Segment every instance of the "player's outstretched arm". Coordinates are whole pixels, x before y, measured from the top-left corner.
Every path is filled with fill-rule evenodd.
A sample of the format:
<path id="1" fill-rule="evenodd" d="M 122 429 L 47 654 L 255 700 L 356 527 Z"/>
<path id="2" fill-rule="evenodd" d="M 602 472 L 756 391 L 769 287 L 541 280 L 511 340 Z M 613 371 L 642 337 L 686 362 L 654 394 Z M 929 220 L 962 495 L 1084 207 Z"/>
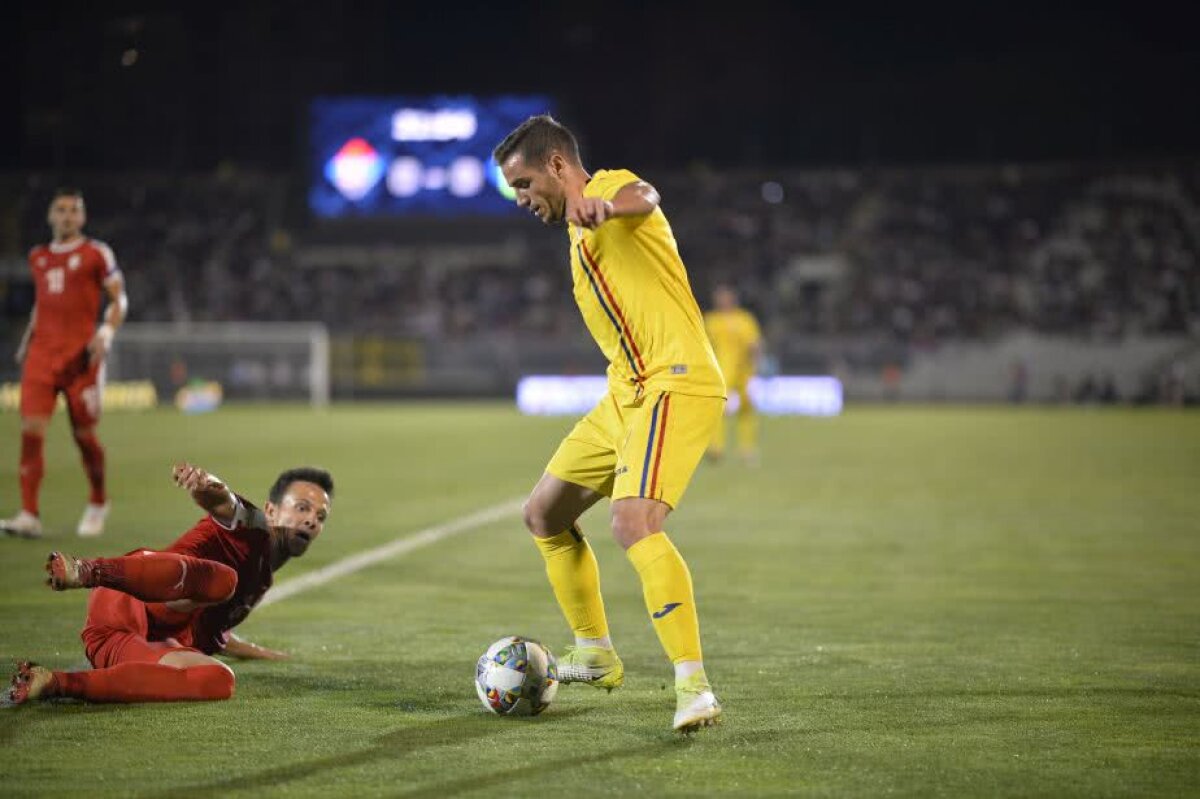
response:
<path id="1" fill-rule="evenodd" d="M 263 647 L 243 639 L 232 633 L 228 633 L 228 640 L 221 654 L 241 659 L 283 660 L 290 657 L 287 653 Z"/>
<path id="2" fill-rule="evenodd" d="M 176 485 L 189 491 L 194 501 L 217 521 L 227 527 L 231 527 L 235 519 L 237 500 L 232 491 L 217 477 L 198 467 L 186 462 L 174 464 L 172 478 Z"/>
<path id="3" fill-rule="evenodd" d="M 597 197 L 574 196 L 568 195 L 566 211 L 567 220 L 578 226 L 593 229 L 611 218 L 644 216 L 650 214 L 658 207 L 661 198 L 656 189 L 647 182 L 638 180 L 622 186 L 610 201 Z"/>

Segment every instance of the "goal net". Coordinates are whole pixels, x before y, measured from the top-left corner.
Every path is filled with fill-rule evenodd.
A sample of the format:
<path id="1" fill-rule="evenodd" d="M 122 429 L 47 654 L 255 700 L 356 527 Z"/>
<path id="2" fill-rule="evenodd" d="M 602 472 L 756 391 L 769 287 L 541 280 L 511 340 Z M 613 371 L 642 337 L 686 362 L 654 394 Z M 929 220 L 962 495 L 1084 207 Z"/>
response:
<path id="1" fill-rule="evenodd" d="M 225 398 L 235 400 L 306 401 L 315 406 L 325 406 L 330 398 L 330 350 L 328 329 L 320 323 L 130 323 L 122 326 L 117 333 L 107 365 L 108 381 L 150 380 L 162 398 L 174 397 L 177 390 L 195 381 L 214 381 L 220 384 Z"/>

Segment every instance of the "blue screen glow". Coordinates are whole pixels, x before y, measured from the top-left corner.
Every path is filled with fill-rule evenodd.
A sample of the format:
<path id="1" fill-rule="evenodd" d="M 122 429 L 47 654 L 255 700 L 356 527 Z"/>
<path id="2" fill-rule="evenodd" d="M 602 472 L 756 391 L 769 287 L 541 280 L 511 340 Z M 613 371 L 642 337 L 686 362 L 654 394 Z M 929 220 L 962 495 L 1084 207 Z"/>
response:
<path id="1" fill-rule="evenodd" d="M 310 147 L 312 171 L 308 205 L 314 214 L 323 218 L 414 215 L 421 216 L 493 215 L 516 212 L 511 195 L 490 152 L 506 134 L 531 115 L 553 111 L 550 99 L 540 96 L 464 96 L 319 98 L 310 106 Z"/>

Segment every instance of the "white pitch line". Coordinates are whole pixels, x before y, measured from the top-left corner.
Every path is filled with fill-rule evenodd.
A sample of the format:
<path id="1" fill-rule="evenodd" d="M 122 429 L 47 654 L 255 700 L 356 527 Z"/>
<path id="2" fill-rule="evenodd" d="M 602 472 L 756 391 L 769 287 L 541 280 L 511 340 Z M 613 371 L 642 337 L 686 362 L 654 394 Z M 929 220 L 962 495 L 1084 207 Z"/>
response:
<path id="1" fill-rule="evenodd" d="M 271 588 L 259 604 L 259 608 L 282 601 L 305 591 L 321 586 L 352 573 L 391 558 L 395 558 L 461 533 L 469 531 L 503 519 L 519 512 L 524 501 L 523 497 L 506 501 L 480 510 L 474 513 L 400 537 L 380 546 L 351 555 Z"/>

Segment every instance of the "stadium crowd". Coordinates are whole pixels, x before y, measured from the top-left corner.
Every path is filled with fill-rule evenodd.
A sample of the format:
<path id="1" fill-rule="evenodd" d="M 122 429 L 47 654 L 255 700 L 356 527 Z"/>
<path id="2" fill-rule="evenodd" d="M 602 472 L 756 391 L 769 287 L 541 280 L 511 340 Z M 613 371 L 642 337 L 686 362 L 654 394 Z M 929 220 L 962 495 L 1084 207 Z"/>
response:
<path id="1" fill-rule="evenodd" d="M 646 177 L 659 187 L 701 302 L 714 282 L 730 279 L 761 318 L 770 341 L 818 335 L 870 338 L 906 348 L 930 348 L 944 341 L 990 339 L 1015 329 L 1109 340 L 1132 334 L 1200 334 L 1200 164 L 1174 162 L 1127 167 L 1064 165 L 866 170 L 720 172 L 706 167 Z M 223 170 L 205 176 L 127 176 L 81 180 L 92 216 L 89 231 L 112 244 L 128 276 L 133 320 L 320 320 L 336 331 L 456 340 L 501 333 L 556 337 L 579 334 L 560 235 L 516 223 L 502 235 L 520 239 L 525 255 L 517 265 L 480 259 L 446 270 L 437 257 L 407 259 L 401 264 L 308 263 L 303 255 L 315 238 L 289 178 Z M 44 201 L 55 184 L 38 176 L 25 179 L 9 221 L 8 296 L 23 281 L 17 263 L 21 249 L 44 238 Z M 405 223 L 357 226 L 351 235 L 323 225 L 324 233 L 350 249 L 405 239 Z M 450 235 L 424 252 L 457 247 L 459 240 Z M 1073 387 L 1066 393 L 1100 397 L 1104 392 Z"/>
<path id="2" fill-rule="evenodd" d="M 775 182 L 752 176 L 702 178 L 700 192 L 677 191 L 689 204 L 672 214 L 680 237 L 689 251 L 688 261 L 704 275 L 723 272 L 743 283 L 771 320 L 774 333 L 885 333 L 908 342 L 986 338 L 1015 329 L 1084 336 L 1119 337 L 1128 333 L 1200 332 L 1200 171 L 1174 168 L 1126 170 L 1014 168 L 799 174 Z"/>
<path id="3" fill-rule="evenodd" d="M 1177 165 L 1131 169 L 1044 167 L 806 172 L 726 174 L 704 168 L 649 178 L 659 186 L 698 292 L 716 279 L 733 279 L 775 333 L 888 333 L 906 340 L 986 337 L 1014 328 L 1088 336 L 1200 331 L 1200 169 Z M 440 270 L 424 265 L 375 269 L 369 276 L 332 266 L 305 280 L 287 280 L 297 248 L 303 248 L 305 221 L 287 213 L 287 181 L 229 172 L 198 178 L 121 178 L 87 183 L 92 233 L 113 243 L 131 276 L 131 297 L 141 319 L 321 319 L 335 328 L 399 324 L 407 332 L 450 336 L 499 327 L 555 332 L 574 321 L 562 290 L 567 282 L 555 241 L 532 233 L 531 270 L 492 269 L 485 262 L 466 270 Z M 53 185 L 43 179 L 26 183 L 19 244 L 28 245 L 44 238 L 42 198 Z M 375 237 L 402 236 L 403 226 L 379 226 Z M 268 288 L 286 293 L 286 303 L 261 301 Z"/>

